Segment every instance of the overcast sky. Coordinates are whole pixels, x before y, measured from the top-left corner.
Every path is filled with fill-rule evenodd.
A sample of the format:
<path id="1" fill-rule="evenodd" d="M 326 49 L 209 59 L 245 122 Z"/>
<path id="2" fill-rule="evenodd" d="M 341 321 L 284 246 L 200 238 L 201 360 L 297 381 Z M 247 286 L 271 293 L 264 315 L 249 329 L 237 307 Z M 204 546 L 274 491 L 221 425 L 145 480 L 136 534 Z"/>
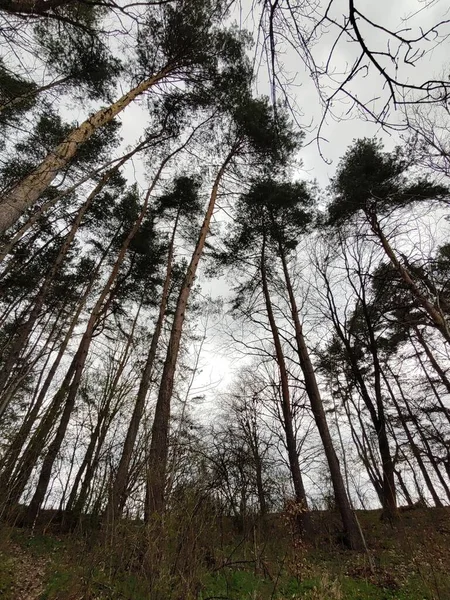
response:
<path id="1" fill-rule="evenodd" d="M 319 103 L 317 90 L 305 66 L 294 50 L 280 47 L 285 77 L 293 81 L 288 91 L 294 95 L 303 114 L 302 119 L 306 129 L 305 146 L 299 154 L 304 166 L 298 175 L 306 179 L 316 179 L 324 188 L 335 171 L 337 161 L 355 138 L 376 136 L 382 138 L 388 150 L 400 142 L 399 134 L 394 131 L 385 132 L 377 124 L 370 122 L 355 110 L 348 114 L 349 103 L 343 100 L 335 105 L 335 113 L 340 119 L 327 118 L 322 131 L 323 139 L 320 150 L 327 161 L 321 156 L 316 140 L 316 132 L 323 113 L 323 106 Z M 360 0 L 355 5 L 363 10 L 368 18 L 384 27 L 393 29 L 410 28 L 407 35 L 414 37 L 441 20 L 450 19 L 450 7 L 447 2 L 440 1 L 408 0 L 379 0 L 375 2 Z M 404 65 L 397 75 L 404 81 L 420 83 L 434 76 L 439 77 L 448 67 L 450 44 L 446 41 L 437 46 L 431 39 L 429 44 L 422 47 L 427 51 L 415 67 Z M 203 371 L 196 381 L 199 386 L 221 381 L 220 390 L 229 383 L 241 360 L 231 361 L 219 352 L 217 340 L 205 344 L 202 360 Z M 379 96 L 381 101 L 387 97 L 381 77 L 372 70 L 367 76 L 360 75 L 352 83 L 351 92 L 362 100 L 367 100 Z M 333 56 L 336 80 L 341 81 L 342 77 L 354 60 L 359 48 L 346 37 L 338 44 Z M 244 1 L 236 8 L 235 19 L 244 28 L 255 31 L 258 18 L 249 1 Z M 313 51 L 318 63 L 325 61 L 336 38 L 336 29 L 331 27 L 315 45 Z M 375 33 L 371 27 L 360 26 L 371 49 L 378 51 L 386 51 L 386 37 Z M 263 64 L 259 70 L 257 88 L 259 93 L 267 95 L 271 93 L 267 70 Z M 227 293 L 223 283 L 203 281 L 204 291 L 213 295 Z M 337 0 L 333 6 L 332 16 L 342 22 L 347 6 L 346 0 Z M 401 110 L 391 111 L 392 123 L 401 123 L 403 119 Z M 448 23 L 441 31 L 450 34 L 450 27 Z"/>
<path id="2" fill-rule="evenodd" d="M 316 140 L 317 128 L 323 114 L 323 106 L 312 78 L 298 54 L 289 46 L 280 44 L 278 48 L 283 78 L 290 81 L 289 94 L 301 111 L 300 121 L 305 130 L 305 143 L 300 155 L 303 166 L 296 175 L 301 178 L 317 180 L 322 187 L 326 186 L 335 170 L 337 161 L 355 138 L 376 136 L 382 138 L 388 150 L 400 142 L 400 136 L 394 131 L 386 132 L 355 109 L 350 111 L 350 103 L 342 96 L 333 106 L 334 119 L 330 114 L 323 125 L 320 152 Z M 404 34 L 414 38 L 441 20 L 450 19 L 450 6 L 446 0 L 379 0 L 375 2 L 356 0 L 356 6 L 372 21 L 391 30 L 409 29 Z M 431 36 L 429 43 L 420 45 L 426 53 L 415 66 L 402 65 L 397 74 L 398 78 L 406 82 L 419 83 L 448 71 L 449 42 L 445 41 L 437 46 L 435 37 Z M 240 361 L 231 362 L 219 350 L 212 329 L 203 348 L 201 360 L 202 372 L 195 382 L 202 390 L 205 385 L 216 384 L 221 390 L 228 384 Z M 329 78 L 324 77 L 322 81 L 324 92 L 329 94 L 344 75 L 359 53 L 359 46 L 344 35 L 334 49 Z M 351 93 L 365 102 L 375 97 L 381 98 L 370 106 L 375 108 L 385 101 L 387 92 L 384 82 L 374 69 L 361 73 L 351 82 Z M 142 125 L 146 118 L 145 100 L 141 99 L 129 107 L 122 116 L 125 142 L 131 143 L 142 134 Z M 241 27 L 254 32 L 255 40 L 259 19 L 259 4 L 253 9 L 251 0 L 243 0 L 236 4 L 231 19 Z M 338 32 L 335 26 L 324 27 L 311 50 L 317 64 L 323 64 L 328 58 Z M 381 32 L 366 24 L 361 24 L 361 31 L 369 47 L 379 53 L 387 50 L 387 37 Z M 271 95 L 267 67 L 261 63 L 256 84 L 257 94 Z M 227 295 L 227 286 L 222 282 L 202 281 L 204 293 L 214 295 Z M 348 0 L 335 0 L 329 15 L 342 23 L 347 10 Z M 138 179 L 145 187 L 145 173 L 138 161 L 128 167 L 129 176 L 138 175 Z M 389 119 L 394 123 L 402 123 L 402 110 L 392 110 Z M 379 60 L 395 75 L 392 64 L 380 55 Z M 318 1 L 314 15 L 322 14 L 324 2 Z M 447 23 L 440 31 L 444 34 L 450 34 L 450 27 Z M 305 19 L 304 27 L 310 27 L 311 22 Z M 391 38 L 390 48 L 395 49 L 395 43 Z M 278 90 L 277 95 L 280 100 L 282 93 Z M 258 57 L 258 45 L 254 53 Z"/>

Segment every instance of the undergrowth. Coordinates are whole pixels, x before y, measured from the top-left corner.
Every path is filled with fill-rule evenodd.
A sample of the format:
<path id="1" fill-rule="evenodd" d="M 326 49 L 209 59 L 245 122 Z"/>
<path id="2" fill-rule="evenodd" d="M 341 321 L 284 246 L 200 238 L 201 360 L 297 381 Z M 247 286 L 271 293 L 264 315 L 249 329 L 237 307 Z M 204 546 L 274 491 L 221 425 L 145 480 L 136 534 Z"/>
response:
<path id="1" fill-rule="evenodd" d="M 450 534 L 448 510 L 419 510 L 403 515 L 401 521 L 394 525 L 381 522 L 376 511 L 359 514 L 370 550 L 370 557 L 348 551 L 339 542 L 332 514 L 318 513 L 315 518 L 318 535 L 314 543 L 295 543 L 292 532 L 280 516 L 270 516 L 264 524 L 257 521 L 237 525 L 232 519 L 212 517 L 204 507 L 185 506 L 182 514 L 173 514 L 149 530 L 140 523 L 122 522 L 112 531 L 97 529 L 62 533 L 59 527 L 51 524 L 33 531 L 2 525 L 0 539 L 0 597 L 4 600 L 332 600 L 450 600 Z"/>

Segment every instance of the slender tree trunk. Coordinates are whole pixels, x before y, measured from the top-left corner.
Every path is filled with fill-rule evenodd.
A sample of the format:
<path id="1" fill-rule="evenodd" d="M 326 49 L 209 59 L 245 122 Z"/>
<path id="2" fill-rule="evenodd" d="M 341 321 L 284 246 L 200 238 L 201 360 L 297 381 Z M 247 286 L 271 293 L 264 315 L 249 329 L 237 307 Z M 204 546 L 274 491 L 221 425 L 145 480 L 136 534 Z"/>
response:
<path id="1" fill-rule="evenodd" d="M 9 376 L 22 352 L 27 342 L 34 325 L 40 314 L 43 306 L 55 277 L 59 270 L 75 237 L 84 216 L 90 207 L 93 201 L 117 170 L 118 165 L 104 175 L 89 195 L 78 211 L 70 229 L 61 246 L 58 254 L 38 293 L 33 300 L 33 306 L 28 319 L 19 329 L 0 373 L 0 395 L 5 387 Z M 0 405 L 0 419 L 7 406 L 4 401 Z"/>
<path id="2" fill-rule="evenodd" d="M 380 401 L 377 402 L 378 411 L 374 405 L 370 396 L 365 382 L 358 365 L 351 346 L 343 334 L 341 338 L 344 342 L 351 367 L 357 383 L 362 398 L 369 411 L 373 425 L 377 434 L 378 446 L 382 462 L 383 488 L 382 500 L 383 508 L 387 517 L 394 518 L 397 512 L 395 493 L 394 470 L 394 466 L 390 452 L 383 409 L 380 419 L 380 409 L 382 405 Z M 377 389 L 378 395 L 381 398 L 381 390 Z"/>
<path id="3" fill-rule="evenodd" d="M 34 212 L 30 217 L 10 238 L 8 242 L 0 246 L 0 264 L 6 257 L 25 234 L 43 215 L 61 199 L 77 190 L 81 185 L 94 177 L 115 163 L 115 166 L 121 166 L 132 156 L 143 149 L 148 145 L 149 137 L 134 149 L 121 157 L 109 161 L 83 177 L 73 185 L 58 194 L 47 201 Z M 39 234 L 39 231 L 36 231 L 36 238 Z M 156 136 L 150 136 L 151 139 Z"/>
<path id="4" fill-rule="evenodd" d="M 48 449 L 44 459 L 36 490 L 28 509 L 26 517 L 27 522 L 34 522 L 45 496 L 54 462 L 62 444 L 75 404 L 77 394 L 93 335 L 100 316 L 105 307 L 104 304 L 109 294 L 111 300 L 111 289 L 119 273 L 130 243 L 138 231 L 147 212 L 151 195 L 166 165 L 177 153 L 183 149 L 190 140 L 191 135 L 186 142 L 171 153 L 162 161 L 153 181 L 146 194 L 142 209 L 134 224 L 123 243 L 111 273 L 91 313 L 89 320 L 75 356 L 72 362 L 73 374 L 64 408 L 56 434 Z"/>
<path id="5" fill-rule="evenodd" d="M 151 381 L 151 377 L 166 313 L 172 275 L 175 238 L 178 225 L 179 216 L 178 212 L 172 232 L 168 250 L 166 274 L 163 286 L 158 316 L 140 383 L 132 416 L 129 425 L 115 479 L 111 489 L 106 512 L 107 523 L 115 522 L 120 516 L 121 509 L 124 505 L 124 498 L 127 485 L 129 467 L 145 405 L 146 399 Z"/>
<path id="6" fill-rule="evenodd" d="M 441 472 L 437 463 L 433 452 L 430 446 L 429 442 L 417 417 L 412 410 L 410 404 L 404 394 L 398 378 L 390 369 L 390 371 L 395 380 L 409 417 L 414 426 L 417 431 L 426 451 L 427 456 L 446 494 L 448 499 L 450 500 L 450 489 Z"/>
<path id="7" fill-rule="evenodd" d="M 417 326 L 413 326 L 413 329 L 420 344 L 424 349 L 425 353 L 431 364 L 434 370 L 440 378 L 448 393 L 450 393 L 450 381 L 445 372 L 439 364 L 420 330 Z M 443 403 L 439 393 L 436 397 L 443 413 L 449 423 L 450 423 L 450 409 Z M 417 350 L 416 351 L 417 357 L 426 375 L 428 375 L 428 371 L 425 367 Z M 410 336 L 411 341 L 414 347 L 413 341 Z"/>
<path id="8" fill-rule="evenodd" d="M 378 356 L 378 348 L 370 317 L 367 310 L 366 298 L 364 296 L 362 304 L 369 336 L 369 345 L 374 367 L 374 386 L 377 410 L 377 422 L 374 423 L 377 433 L 380 455 L 382 460 L 383 482 L 383 495 L 384 499 L 383 512 L 383 516 L 389 519 L 397 518 L 398 514 L 395 481 L 395 467 L 390 450 L 386 422 L 386 417 L 381 382 L 382 371 Z"/>
<path id="9" fill-rule="evenodd" d="M 387 378 L 383 372 L 383 376 L 393 403 L 395 407 L 400 421 L 407 437 L 410 448 L 422 474 L 426 485 L 432 497 L 434 502 L 437 507 L 442 507 L 443 505 L 435 489 L 422 458 L 420 451 L 414 440 L 410 430 L 408 424 L 398 403 L 393 390 Z M 398 387 L 400 381 L 396 381 Z"/>
<path id="10" fill-rule="evenodd" d="M 260 516 L 264 519 L 267 513 L 266 493 L 265 492 L 263 480 L 262 461 L 259 455 L 257 447 L 256 447 L 254 452 L 255 468 L 256 483 L 258 500 L 260 513 Z"/>
<path id="11" fill-rule="evenodd" d="M 202 255 L 217 197 L 220 183 L 228 165 L 232 159 L 236 150 L 234 145 L 218 172 L 214 182 L 208 206 L 195 249 L 185 275 L 178 298 L 165 360 L 152 428 L 152 435 L 149 455 L 148 488 L 146 507 L 146 515 L 148 519 L 153 513 L 162 514 L 165 504 L 165 490 L 167 470 L 169 428 L 171 400 L 173 391 L 175 373 L 187 305 L 199 262 Z"/>
<path id="12" fill-rule="evenodd" d="M 344 396 L 343 401 L 344 410 L 346 414 L 352 437 L 354 443 L 359 457 L 365 468 L 370 481 L 376 493 L 381 505 L 383 504 L 383 491 L 382 478 L 378 466 L 378 462 L 375 457 L 365 427 L 361 414 L 360 408 L 356 406 L 352 398 L 351 401 L 360 426 L 360 434 L 357 430 L 354 424 L 354 415 L 352 415 L 348 404 L 348 400 Z M 351 390 L 349 395 L 351 399 Z"/>
<path id="13" fill-rule="evenodd" d="M 173 69 L 172 65 L 167 65 L 157 73 L 132 89 L 110 106 L 99 110 L 71 132 L 62 143 L 49 153 L 37 168 L 13 187 L 1 200 L 0 209 L 0 233 L 4 232 L 16 222 L 28 208 L 34 204 L 48 187 L 60 171 L 68 165 L 77 152 L 80 145 L 87 141 L 97 130 L 110 122 L 137 97 L 165 78 Z"/>
<path id="14" fill-rule="evenodd" d="M 112 240 L 98 262 L 88 282 L 77 306 L 75 314 L 72 318 L 64 339 L 60 346 L 56 357 L 40 391 L 35 404 L 27 420 L 12 443 L 8 456 L 8 461 L 2 470 L 0 478 L 0 489 L 6 489 L 7 482 L 12 481 L 8 486 L 10 493 L 10 503 L 18 502 L 45 443 L 56 420 L 65 394 L 58 393 L 54 396 L 53 400 L 44 418 L 29 443 L 21 459 L 20 463 L 12 480 L 11 477 L 22 448 L 32 428 L 49 390 L 79 320 L 80 315 L 92 290 L 104 261 L 108 254 L 113 240 Z M 67 388 L 74 372 L 69 369 L 62 387 Z"/>
<path id="15" fill-rule="evenodd" d="M 5 452 L 0 463 L 0 489 L 4 489 L 11 475 L 24 444 L 28 436 L 36 422 L 39 413 L 42 407 L 46 395 L 40 393 L 42 379 L 47 369 L 48 363 L 52 353 L 54 352 L 60 340 L 55 339 L 49 353 L 46 361 L 43 367 L 33 396 L 32 403 L 24 417 L 21 425 L 18 431 L 13 438 L 11 443 Z"/>
<path id="16" fill-rule="evenodd" d="M 89 494 L 92 488 L 92 484 L 100 461 L 101 453 L 108 431 L 110 423 L 110 419 L 105 419 L 100 425 L 98 436 L 95 432 L 96 445 L 93 448 L 92 456 L 87 457 L 87 463 L 84 477 L 78 495 L 74 501 L 72 506 L 68 508 L 74 516 L 77 522 L 80 520 L 82 514 L 86 509 Z"/>
<path id="17" fill-rule="evenodd" d="M 347 542 L 352 549 L 360 550 L 364 549 L 364 541 L 354 512 L 350 504 L 347 492 L 341 472 L 339 460 L 335 451 L 328 425 L 322 400 L 313 367 L 305 341 L 302 326 L 300 322 L 296 300 L 293 290 L 288 267 L 284 250 L 280 241 L 279 246 L 279 255 L 281 259 L 286 286 L 288 293 L 292 318 L 294 325 L 298 356 L 304 379 L 306 390 L 317 427 L 321 438 L 331 475 L 336 505 L 339 509 Z"/>
<path id="18" fill-rule="evenodd" d="M 75 464 L 77 450 L 82 431 L 80 427 L 78 427 L 76 437 L 74 441 L 73 446 L 72 453 L 69 465 L 70 465 L 68 471 L 64 474 L 65 484 L 64 482 L 63 492 L 60 499 L 58 510 L 59 516 L 58 518 L 60 519 L 62 515 L 64 506 L 66 499 Z"/>
<path id="19" fill-rule="evenodd" d="M 9 483 L 7 493 L 7 504 L 11 507 L 19 501 L 38 459 L 62 408 L 62 404 L 69 385 L 74 373 L 73 362 L 67 373 L 61 386 L 54 396 L 40 424 L 29 442 Z"/>
<path id="20" fill-rule="evenodd" d="M 409 493 L 409 491 L 405 483 L 401 474 L 400 470 L 396 469 L 395 474 L 399 483 L 401 489 L 407 503 L 408 508 L 409 507 L 413 507 L 414 505 L 413 501 Z"/>
<path id="21" fill-rule="evenodd" d="M 152 184 L 148 190 L 140 213 L 124 241 L 108 279 L 91 313 L 89 320 L 75 356 L 72 363 L 74 374 L 68 393 L 61 419 L 55 436 L 48 449 L 44 459 L 35 493 L 27 510 L 26 520 L 31 523 L 35 520 L 45 496 L 55 459 L 61 447 L 75 404 L 76 398 L 95 329 L 104 307 L 104 303 L 111 291 L 113 284 L 117 277 L 131 241 L 137 233 L 146 214 L 151 194 L 162 172 L 163 168 L 172 155 L 170 155 L 162 163 Z"/>
<path id="22" fill-rule="evenodd" d="M 91 434 L 87 448 L 81 464 L 78 470 L 74 480 L 65 508 L 66 513 L 75 514 L 74 507 L 77 499 L 79 486 L 83 476 L 91 464 L 94 453 L 109 406 L 108 404 L 99 411 L 95 427 Z"/>
<path id="23" fill-rule="evenodd" d="M 328 301 L 335 330 L 345 349 L 346 356 L 362 399 L 368 410 L 377 435 L 379 451 L 382 463 L 383 481 L 383 507 L 384 515 L 388 518 L 394 518 L 398 515 L 395 490 L 394 467 L 390 451 L 387 433 L 381 385 L 381 371 L 378 358 L 376 341 L 364 296 L 360 298 L 369 336 L 369 350 L 372 356 L 374 368 L 374 388 L 376 399 L 375 405 L 368 390 L 365 379 L 359 366 L 358 360 L 348 336 L 344 332 L 337 316 L 336 308 L 328 280 L 324 272 L 322 274 L 327 290 Z"/>
<path id="24" fill-rule="evenodd" d="M 312 535 L 312 527 L 305 490 L 301 473 L 292 418 L 291 404 L 288 377 L 280 336 L 273 311 L 267 279 L 265 251 L 266 242 L 264 234 L 261 255 L 261 263 L 260 267 L 262 287 L 267 315 L 275 348 L 277 365 L 279 370 L 280 375 L 282 398 L 282 409 L 288 456 L 296 500 L 300 507 L 301 511 L 298 518 L 298 523 L 302 534 L 307 535 Z"/>
<path id="25" fill-rule="evenodd" d="M 140 312 L 142 306 L 142 302 L 137 311 L 121 358 L 111 384 L 106 391 L 106 399 L 103 406 L 100 409 L 96 425 L 91 435 L 89 444 L 81 465 L 77 473 L 66 508 L 68 512 L 72 511 L 77 518 L 83 507 L 83 503 L 76 502 L 79 484 L 84 473 L 86 471 L 85 481 L 87 479 L 85 487 L 89 488 L 91 483 L 87 476 L 93 477 L 93 472 L 88 468 L 91 466 L 95 450 L 100 442 L 100 438 L 104 428 L 104 423 L 110 411 L 112 402 L 119 382 L 128 360 L 130 347 L 134 338 L 134 334 Z M 76 505 L 77 510 L 73 509 Z"/>
<path id="26" fill-rule="evenodd" d="M 429 384 L 434 396 L 436 399 L 440 408 L 444 413 L 448 410 L 443 402 L 440 394 L 436 387 L 434 382 L 425 366 L 421 356 L 418 353 L 417 356 L 418 360 L 423 370 L 428 383 Z M 428 415 L 429 422 L 435 433 L 435 439 L 439 440 L 446 452 L 449 457 L 450 455 L 450 440 L 446 439 L 446 438 L 438 428 L 436 424 L 436 420 Z M 422 427 L 422 434 L 424 432 Z"/>
<path id="27" fill-rule="evenodd" d="M 66 76 L 59 79 L 53 81 L 48 84 L 38 87 L 26 93 L 17 96 L 6 102 L 2 105 L 0 105 L 0 113 L 13 107 L 28 99 L 38 95 L 43 92 L 53 89 L 64 84 L 71 80 L 72 76 Z"/>
<path id="28" fill-rule="evenodd" d="M 36 326 L 37 333 L 33 338 L 33 342 L 27 346 L 27 352 L 23 352 L 16 364 L 12 376 L 9 378 L 1 396 L 1 405 L 6 408 L 16 396 L 19 390 L 23 387 L 23 383 L 31 375 L 36 374 L 36 367 L 38 364 L 39 374 L 37 386 L 42 378 L 51 354 L 57 343 L 61 332 L 60 322 L 64 311 L 67 307 L 62 305 L 59 310 L 50 312 L 37 321 Z M 38 391 L 36 388 L 30 396 L 30 402 L 25 417 L 32 411 Z M 46 356 L 43 365 L 40 361 Z M 41 345 L 42 338 L 45 338 L 45 342 Z"/>

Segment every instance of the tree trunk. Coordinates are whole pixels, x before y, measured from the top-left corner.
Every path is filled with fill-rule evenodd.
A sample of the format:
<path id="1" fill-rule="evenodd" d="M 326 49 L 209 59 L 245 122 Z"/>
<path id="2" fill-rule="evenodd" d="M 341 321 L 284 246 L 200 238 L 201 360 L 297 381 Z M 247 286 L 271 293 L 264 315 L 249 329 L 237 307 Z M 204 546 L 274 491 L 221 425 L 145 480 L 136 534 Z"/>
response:
<path id="1" fill-rule="evenodd" d="M 172 276 L 173 261 L 175 240 L 179 218 L 179 211 L 175 220 L 168 251 L 166 274 L 163 286 L 158 316 L 140 383 L 132 416 L 129 425 L 115 479 L 111 489 L 106 512 L 107 523 L 114 523 L 120 516 L 120 511 L 124 503 L 124 498 L 127 484 L 129 467 L 145 405 L 146 398 L 150 387 L 152 371 L 165 318 Z"/>
<path id="2" fill-rule="evenodd" d="M 174 69 L 169 65 L 135 87 L 110 106 L 99 110 L 71 132 L 62 143 L 49 153 L 37 168 L 19 182 L 2 198 L 0 206 L 0 233 L 4 232 L 16 222 L 28 208 L 34 204 L 48 187 L 60 171 L 70 163 L 71 159 L 75 156 L 80 145 L 87 141 L 97 130 L 110 122 L 138 96 L 162 80 Z"/>
<path id="3" fill-rule="evenodd" d="M 336 309 L 328 281 L 324 273 L 322 273 L 328 292 L 328 300 L 336 333 L 344 346 L 346 352 L 346 356 L 352 372 L 361 397 L 368 410 L 377 435 L 379 452 L 381 457 L 383 478 L 383 507 L 384 515 L 389 518 L 394 518 L 398 515 L 395 491 L 394 464 L 391 456 L 387 434 L 381 386 L 381 371 L 378 358 L 376 342 L 364 296 L 359 298 L 361 302 L 369 336 L 369 350 L 372 355 L 374 368 L 376 405 L 374 404 L 359 366 L 357 358 L 349 338 L 344 332 L 335 312 Z"/>
<path id="4" fill-rule="evenodd" d="M 85 497 L 81 503 L 77 501 L 78 488 L 84 473 L 86 472 L 83 488 L 89 488 L 94 471 L 90 469 L 92 463 L 95 450 L 99 446 L 102 435 L 105 429 L 104 424 L 110 412 L 111 406 L 117 387 L 126 365 L 128 358 L 131 345 L 142 304 L 141 304 L 137 311 L 122 355 L 110 386 L 105 390 L 106 394 L 106 399 L 101 403 L 95 428 L 90 437 L 90 440 L 85 455 L 75 478 L 66 507 L 66 512 L 72 512 L 78 518 L 83 508 Z"/>
<path id="5" fill-rule="evenodd" d="M 401 423 L 406 435 L 412 452 L 421 472 L 427 487 L 432 497 L 434 502 L 437 507 L 442 507 L 443 505 L 435 489 L 422 458 L 420 451 L 415 442 L 412 435 L 407 422 L 396 399 L 394 392 L 386 376 L 383 374 L 387 387 Z M 396 379 L 397 386 L 400 385 L 398 380 Z"/>
<path id="6" fill-rule="evenodd" d="M 382 371 L 379 359 L 378 350 L 378 346 L 374 331 L 371 317 L 368 310 L 366 298 L 366 291 L 363 285 L 360 299 L 369 338 L 369 349 L 372 359 L 374 370 L 374 387 L 376 402 L 377 419 L 374 424 L 377 433 L 379 449 L 382 462 L 383 480 L 383 517 L 390 519 L 394 519 L 398 517 L 398 513 L 395 483 L 395 467 L 390 450 L 386 424 L 386 417 L 381 383 L 382 379 Z"/>
<path id="7" fill-rule="evenodd" d="M 19 329 L 0 373 L 0 395 L 7 384 L 8 378 L 23 350 L 27 342 L 34 325 L 40 314 L 48 293 L 56 275 L 60 268 L 74 239 L 83 218 L 93 201 L 116 171 L 119 167 L 117 166 L 104 174 L 104 175 L 89 195 L 78 211 L 76 216 L 68 233 L 64 239 L 57 256 L 39 291 L 33 300 L 33 306 L 28 319 Z M 0 405 L 0 418 L 8 406 L 3 401 Z"/>
<path id="8" fill-rule="evenodd" d="M 165 490 L 167 470 L 169 428 L 171 400 L 173 390 L 175 373 L 187 305 L 199 262 L 202 255 L 217 197 L 220 183 L 228 165 L 237 149 L 233 146 L 217 174 L 212 189 L 208 206 L 201 228 L 198 240 L 179 293 L 163 370 L 153 423 L 149 459 L 146 511 L 146 516 L 148 520 L 153 513 L 162 514 L 165 504 Z"/>
<path id="9" fill-rule="evenodd" d="M 254 453 L 255 467 L 256 483 L 258 500 L 259 506 L 260 516 L 264 519 L 267 513 L 266 493 L 265 492 L 262 473 L 262 461 L 257 451 Z"/>
<path id="10" fill-rule="evenodd" d="M 99 168 L 87 174 L 70 187 L 64 190 L 46 202 L 35 211 L 30 217 L 10 238 L 8 242 L 0 246 L 0 264 L 6 257 L 25 234 L 43 215 L 61 199 L 77 190 L 83 184 L 115 163 L 119 167 L 125 163 L 131 156 L 145 148 L 148 143 L 148 137 L 134 149 L 121 157 L 116 159 L 110 160 Z M 36 232 L 37 237 L 40 232 Z M 153 134 L 150 138 L 154 138 Z"/>
<path id="11" fill-rule="evenodd" d="M 343 404 L 344 408 L 350 428 L 353 442 L 355 444 L 358 455 L 365 468 L 370 481 L 376 493 L 381 505 L 383 504 L 383 488 L 382 477 L 369 439 L 365 427 L 359 408 L 355 406 L 355 402 L 351 398 L 351 402 L 356 413 L 360 428 L 361 435 L 356 429 L 353 416 L 348 405 L 348 401 L 344 399 Z"/>
<path id="12" fill-rule="evenodd" d="M 450 333 L 447 321 L 443 312 L 432 303 L 428 299 L 421 291 L 415 282 L 407 268 L 401 264 L 383 232 L 376 216 L 370 213 L 366 213 L 371 228 L 374 234 L 378 237 L 385 252 L 394 267 L 412 294 L 429 316 L 438 330 L 439 330 L 447 343 L 450 343 Z"/>
<path id="13" fill-rule="evenodd" d="M 13 507 L 19 501 L 39 457 L 61 410 L 64 397 L 74 373 L 73 362 L 72 362 L 61 386 L 54 396 L 51 403 L 48 408 L 45 415 L 28 444 L 12 477 L 8 486 L 7 502 L 8 506 Z"/>
<path id="14" fill-rule="evenodd" d="M 139 229 L 147 211 L 151 193 L 158 180 L 165 165 L 173 155 L 169 155 L 162 163 L 152 184 L 148 190 L 141 211 L 123 243 L 108 279 L 91 313 L 89 320 L 75 356 L 72 363 L 74 374 L 68 393 L 61 419 L 55 436 L 47 451 L 40 474 L 36 490 L 27 511 L 26 520 L 31 523 L 35 520 L 46 494 L 54 462 L 62 444 L 74 407 L 82 375 L 97 322 L 103 310 L 105 301 L 110 293 L 113 284 L 117 277 L 131 241 Z"/>
<path id="15" fill-rule="evenodd" d="M 439 364 L 420 330 L 417 326 L 413 326 L 413 329 L 420 344 L 424 349 L 425 353 L 433 368 L 440 378 L 448 393 L 450 393 L 450 381 L 445 372 Z M 439 393 L 436 397 L 444 415 L 450 424 L 450 409 L 443 403 Z M 425 373 L 428 375 L 428 371 L 425 367 L 417 350 L 416 349 L 417 357 Z M 410 338 L 412 342 L 411 336 Z"/>
<path id="16" fill-rule="evenodd" d="M 414 505 L 413 501 L 409 493 L 409 491 L 404 481 L 400 471 L 400 470 L 395 469 L 395 474 L 398 480 L 401 489 L 407 503 L 408 508 L 409 507 L 413 507 Z"/>
<path id="17" fill-rule="evenodd" d="M 314 417 L 322 442 L 330 471 L 331 478 L 333 486 L 336 505 L 340 512 L 346 538 L 351 549 L 360 550 L 364 549 L 364 541 L 354 512 L 351 506 L 340 468 L 339 460 L 335 451 L 328 425 L 322 400 L 313 367 L 305 341 L 302 326 L 300 322 L 297 305 L 291 282 L 289 271 L 284 250 L 280 240 L 279 247 L 279 253 L 282 263 L 284 276 L 289 298 L 291 313 L 294 325 L 298 356 L 304 379 L 305 387 Z"/>
<path id="18" fill-rule="evenodd" d="M 0 105 L 0 113 L 13 107 L 28 99 L 38 95 L 41 93 L 62 85 L 66 83 L 72 79 L 72 76 L 66 76 L 59 79 L 53 81 L 48 84 L 38 87 L 26 93 L 17 96 L 6 102 L 2 105 Z M 1 2 L 0 4 L 0 11 L 1 9 Z"/>
<path id="19" fill-rule="evenodd" d="M 266 242 L 264 234 L 261 255 L 261 263 L 260 267 L 262 287 L 267 315 L 275 348 L 277 365 L 279 370 L 280 375 L 282 398 L 282 409 L 288 456 L 296 501 L 300 508 L 300 512 L 298 516 L 298 523 L 301 533 L 308 536 L 312 534 L 312 527 L 305 490 L 301 473 L 292 418 L 290 394 L 287 371 L 279 333 L 276 323 L 269 291 L 265 261 L 265 248 Z"/>
<path id="20" fill-rule="evenodd" d="M 446 494 L 448 499 L 450 500 L 450 489 L 441 472 L 437 463 L 433 452 L 430 446 L 429 442 L 417 417 L 412 410 L 410 405 L 404 394 L 397 377 L 390 371 L 395 380 L 410 419 L 418 433 L 421 440 L 426 450 L 426 453 L 431 464 Z"/>
<path id="21" fill-rule="evenodd" d="M 21 450 L 32 428 L 39 411 L 45 400 L 46 396 L 72 336 L 88 297 L 97 278 L 104 261 L 110 250 L 111 243 L 100 258 L 84 291 L 56 357 L 41 389 L 32 412 L 14 440 L 8 458 L 8 465 L 2 471 L 0 481 L 0 489 L 6 489 L 7 482 L 12 481 L 8 488 L 10 492 L 9 497 L 12 504 L 19 501 L 27 482 L 43 448 L 58 415 L 64 396 L 59 393 L 55 395 L 46 415 L 30 441 L 21 459 L 13 479 L 11 479 L 12 473 Z M 67 388 L 74 372 L 69 369 L 62 387 Z"/>

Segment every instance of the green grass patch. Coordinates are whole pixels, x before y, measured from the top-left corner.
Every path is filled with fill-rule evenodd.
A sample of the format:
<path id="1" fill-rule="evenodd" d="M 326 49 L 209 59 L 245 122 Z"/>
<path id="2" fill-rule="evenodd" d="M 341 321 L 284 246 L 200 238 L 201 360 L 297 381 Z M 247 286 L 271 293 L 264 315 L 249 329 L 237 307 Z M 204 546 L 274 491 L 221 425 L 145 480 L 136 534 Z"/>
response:
<path id="1" fill-rule="evenodd" d="M 73 590 L 74 582 L 74 574 L 67 570 L 59 570 L 59 569 L 52 572 L 47 578 L 44 591 L 40 596 L 39 600 L 54 600 L 66 597 L 64 594 L 69 594 Z"/>
<path id="2" fill-rule="evenodd" d="M 301 581 L 291 576 L 284 574 L 274 579 L 266 578 L 253 572 L 241 570 L 228 570 L 212 575 L 208 575 L 205 579 L 203 588 L 198 600 L 205 600 L 209 598 L 226 598 L 230 600 L 258 600 L 308 598 L 308 594 L 318 588 L 320 581 L 317 577 Z"/>

